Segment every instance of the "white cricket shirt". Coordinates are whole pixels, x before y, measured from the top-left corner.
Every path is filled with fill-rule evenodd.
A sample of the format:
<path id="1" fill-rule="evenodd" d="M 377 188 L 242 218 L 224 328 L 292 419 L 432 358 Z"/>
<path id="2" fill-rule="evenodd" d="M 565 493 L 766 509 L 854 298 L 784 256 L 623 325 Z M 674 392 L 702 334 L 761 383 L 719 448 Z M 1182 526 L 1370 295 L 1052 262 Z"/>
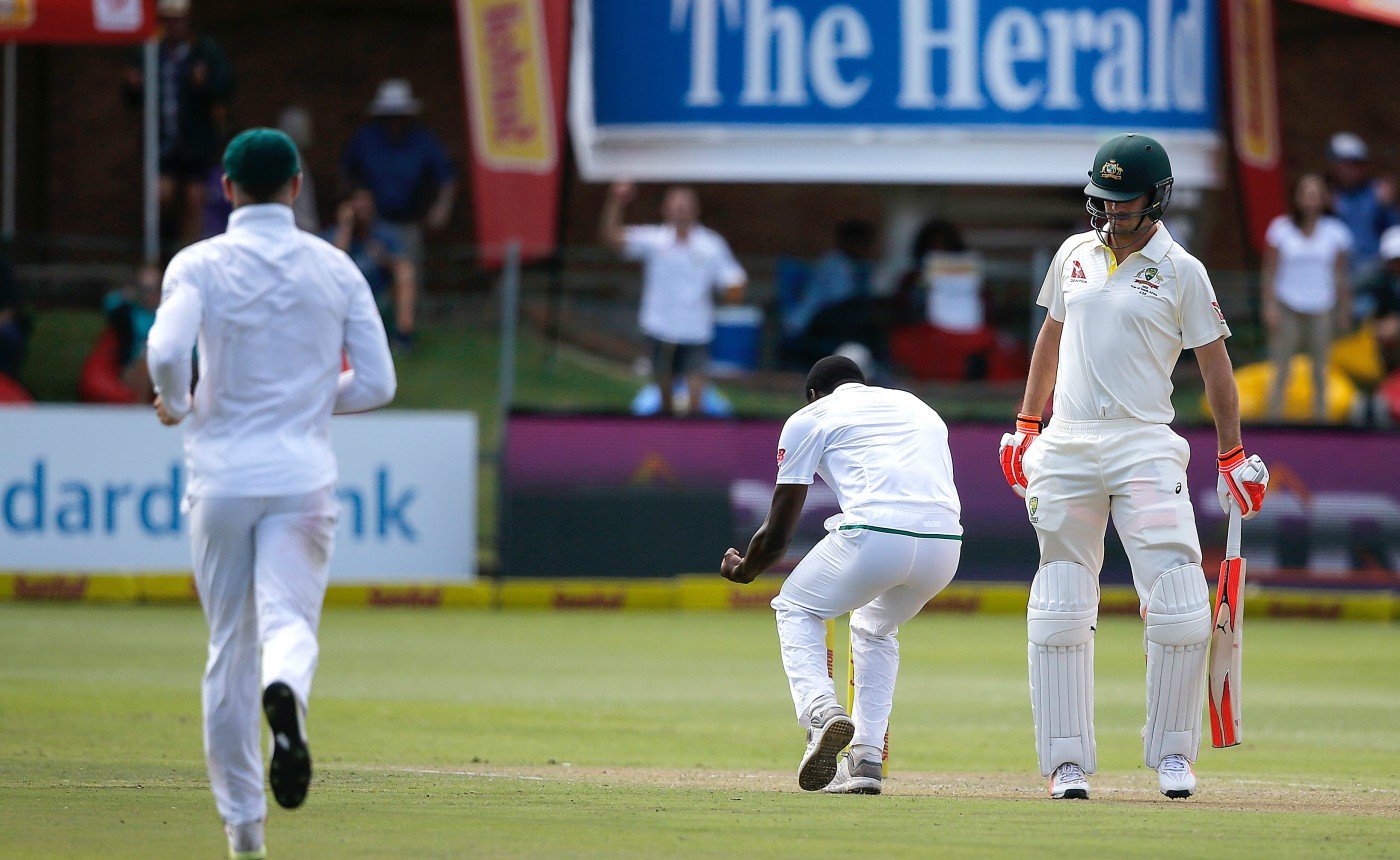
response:
<path id="1" fill-rule="evenodd" d="M 1353 243 L 1351 232 L 1341 220 L 1331 216 L 1321 216 L 1309 234 L 1304 234 L 1289 216 L 1278 216 L 1270 224 L 1266 232 L 1266 242 L 1278 252 L 1278 258 L 1274 287 L 1275 295 L 1280 302 L 1295 312 L 1313 314 L 1330 311 L 1336 304 L 1336 263 L 1338 255 L 1349 251 Z"/>
<path id="2" fill-rule="evenodd" d="M 1231 334 L 1203 265 L 1174 241 L 1163 224 L 1144 247 L 1116 265 L 1112 252 L 1090 231 L 1073 236 L 1062 245 L 1050 267 L 1037 300 L 1055 320 L 1064 323 L 1054 395 L 1054 416 L 1069 420 L 1137 419 L 1149 423 L 1169 423 L 1173 418 L 1171 374 L 1182 350 L 1206 345 Z"/>
<path id="3" fill-rule="evenodd" d="M 190 415 L 183 440 L 189 472 L 188 492 L 200 496 L 275 496 L 306 493 L 332 484 L 338 475 L 329 431 L 332 412 L 366 411 L 392 400 L 397 383 L 383 325 L 368 284 L 350 258 L 331 244 L 296 227 L 291 208 L 280 204 L 241 206 L 231 214 L 227 232 L 179 251 L 165 272 L 161 304 L 147 342 L 147 360 L 155 385 L 172 415 Z M 191 353 L 198 340 L 199 380 L 191 404 Z M 353 369 L 342 376 L 342 349 Z"/>
<path id="4" fill-rule="evenodd" d="M 725 240 L 715 232 L 697 224 L 690 229 L 684 241 L 680 240 L 674 227 L 667 225 L 642 225 L 625 227 L 623 254 L 626 258 L 641 261 L 643 265 L 643 289 L 640 313 L 640 327 L 647 336 L 666 342 L 681 344 L 705 344 L 714 338 L 714 292 L 746 282 L 746 273 L 733 256 Z"/>
<path id="5" fill-rule="evenodd" d="M 828 529 L 843 525 L 868 525 L 924 534 L 962 534 L 959 499 L 954 482 L 947 426 L 935 411 L 911 393 L 847 382 L 830 394 L 793 413 L 780 433 L 777 484 L 812 484 L 814 474 L 820 475 L 836 495 L 844 515 L 838 523 L 828 522 Z"/>

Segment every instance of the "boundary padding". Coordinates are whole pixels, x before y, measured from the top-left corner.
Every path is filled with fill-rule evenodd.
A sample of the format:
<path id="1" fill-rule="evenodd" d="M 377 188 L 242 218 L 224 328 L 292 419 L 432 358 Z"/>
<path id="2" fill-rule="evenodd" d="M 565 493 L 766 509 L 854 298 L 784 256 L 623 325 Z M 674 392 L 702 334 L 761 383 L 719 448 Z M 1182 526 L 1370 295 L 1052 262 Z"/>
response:
<path id="1" fill-rule="evenodd" d="M 728 582 L 711 573 L 652 580 L 521 579 L 502 582 L 479 581 L 465 584 L 334 583 L 329 586 L 325 602 L 328 607 L 492 609 L 552 611 L 587 610 L 620 611 L 645 610 L 719 611 L 766 610 L 784 581 L 777 576 L 744 586 Z M 165 572 L 104 575 L 4 572 L 0 574 L 0 602 L 36 602 L 106 604 L 194 604 L 199 600 L 192 576 Z M 1247 590 L 1246 617 L 1400 622 L 1400 593 L 1270 589 L 1253 586 Z M 923 610 L 927 613 L 1019 615 L 1025 612 L 1028 584 L 969 582 L 950 585 Z M 1131 586 L 1106 586 L 1101 593 L 1101 615 L 1139 615 L 1141 606 Z"/>

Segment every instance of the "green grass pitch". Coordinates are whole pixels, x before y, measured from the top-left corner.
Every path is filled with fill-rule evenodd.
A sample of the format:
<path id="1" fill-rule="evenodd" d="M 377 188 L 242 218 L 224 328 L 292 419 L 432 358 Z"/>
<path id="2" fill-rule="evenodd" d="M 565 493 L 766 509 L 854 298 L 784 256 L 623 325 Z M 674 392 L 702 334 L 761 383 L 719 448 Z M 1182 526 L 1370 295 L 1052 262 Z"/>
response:
<path id="1" fill-rule="evenodd" d="M 1051 802 L 1034 768 L 1021 619 L 923 615 L 902 631 L 903 665 L 892 724 L 890 790 L 882 797 L 838 797 L 798 792 L 793 771 L 803 745 L 779 666 L 774 625 L 769 613 L 564 613 L 330 610 L 323 621 L 321 664 L 309 723 L 317 770 L 308 803 L 296 812 L 270 811 L 268 846 L 273 857 L 654 856 L 1397 856 L 1400 851 L 1400 636 L 1391 624 L 1252 621 L 1247 628 L 1244 747 L 1201 752 L 1199 797 L 1172 803 L 1156 793 L 1155 775 L 1141 766 L 1139 732 L 1143 711 L 1141 628 L 1130 619 L 1105 618 L 1097 637 L 1099 770 L 1090 802 Z M 0 605 L 0 857 L 217 857 L 225 850 L 202 762 L 198 682 L 204 650 L 203 617 L 193 608 Z"/>

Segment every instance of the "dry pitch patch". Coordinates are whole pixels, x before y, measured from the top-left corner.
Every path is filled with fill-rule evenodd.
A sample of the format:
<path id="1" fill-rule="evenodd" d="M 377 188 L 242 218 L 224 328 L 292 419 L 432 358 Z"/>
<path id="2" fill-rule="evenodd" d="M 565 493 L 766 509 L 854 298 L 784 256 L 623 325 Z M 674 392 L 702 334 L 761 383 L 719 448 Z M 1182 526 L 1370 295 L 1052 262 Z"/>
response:
<path id="1" fill-rule="evenodd" d="M 1077 806 L 1184 805 L 1229 812 L 1298 813 L 1345 816 L 1371 816 L 1400 819 L 1400 790 L 1362 786 L 1310 785 L 1198 774 L 1202 791 L 1190 800 L 1174 801 L 1163 797 L 1157 789 L 1155 774 L 1145 768 L 1137 774 L 1098 774 L 1091 778 L 1093 799 L 1085 803 L 1068 802 Z M 496 767 L 484 764 L 474 769 L 336 766 L 337 770 L 459 777 L 465 782 L 484 780 L 509 780 L 527 782 L 575 783 L 595 788 L 651 788 L 806 794 L 797 787 L 794 773 L 773 771 L 736 771 L 579 767 L 565 764 L 543 767 Z M 1050 802 L 1043 779 L 1002 775 L 944 773 L 895 773 L 886 780 L 886 796 L 972 800 Z M 823 794 L 834 802 L 880 802 L 854 796 L 836 797 Z"/>

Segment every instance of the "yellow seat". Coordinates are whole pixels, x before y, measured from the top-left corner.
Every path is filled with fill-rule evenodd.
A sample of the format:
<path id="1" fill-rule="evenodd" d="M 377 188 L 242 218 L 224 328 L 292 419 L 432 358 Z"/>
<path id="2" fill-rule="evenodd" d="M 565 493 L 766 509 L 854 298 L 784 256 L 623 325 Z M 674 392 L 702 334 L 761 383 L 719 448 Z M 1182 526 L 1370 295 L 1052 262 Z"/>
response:
<path id="1" fill-rule="evenodd" d="M 1241 419 L 1245 421 L 1263 421 L 1269 418 L 1268 401 L 1273 379 L 1273 368 L 1270 362 L 1260 362 L 1236 368 L 1235 373 L 1239 394 Z M 1292 359 L 1282 418 L 1289 421 L 1309 422 L 1313 420 L 1312 373 L 1310 359 L 1304 355 L 1297 355 Z M 1360 394 L 1358 388 L 1347 375 L 1333 365 L 1329 365 L 1326 372 L 1325 420 L 1334 423 L 1344 423 L 1349 420 Z M 1201 402 L 1207 416 L 1213 415 L 1204 395 Z"/>
<path id="2" fill-rule="evenodd" d="M 1329 358 L 1330 364 L 1340 370 L 1359 386 L 1370 388 L 1378 385 L 1384 375 L 1384 366 L 1372 324 L 1368 321 L 1352 333 L 1338 339 L 1334 342 Z"/>

